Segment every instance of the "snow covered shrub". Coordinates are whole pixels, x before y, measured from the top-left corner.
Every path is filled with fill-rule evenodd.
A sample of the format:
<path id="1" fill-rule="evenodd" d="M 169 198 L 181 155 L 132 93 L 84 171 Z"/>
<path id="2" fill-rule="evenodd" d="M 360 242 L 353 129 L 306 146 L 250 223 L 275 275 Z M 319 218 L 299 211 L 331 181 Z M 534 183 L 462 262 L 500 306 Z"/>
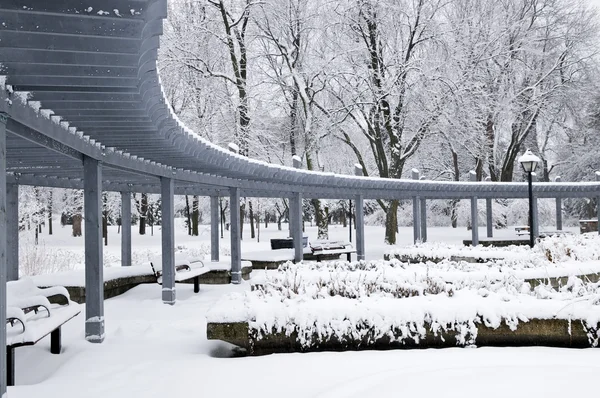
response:
<path id="1" fill-rule="evenodd" d="M 161 256 L 161 252 L 160 249 L 147 249 L 143 250 L 132 250 L 132 264 L 136 265 L 145 264 L 155 260 L 156 258 Z"/>
<path id="2" fill-rule="evenodd" d="M 84 254 L 66 250 L 47 247 L 42 243 L 37 245 L 33 244 L 33 239 L 27 235 L 24 240 L 22 237 L 19 247 L 19 269 L 21 275 L 30 276 L 45 274 L 50 274 L 59 272 L 72 270 L 84 262 Z"/>
<path id="3" fill-rule="evenodd" d="M 208 322 L 248 322 L 250 346 L 261 339 L 267 339 L 274 334 L 292 335 L 304 350 L 334 343 L 338 347 L 369 345 L 377 341 L 406 344 L 418 343 L 424 338 L 450 339 L 460 346 L 475 344 L 479 327 L 496 328 L 506 325 L 513 331 L 522 323 L 534 319 L 557 319 L 580 322 L 583 326 L 591 346 L 596 346 L 600 340 L 598 325 L 600 318 L 600 283 L 593 283 L 572 275 L 565 284 L 556 288 L 549 283 L 536 286 L 534 290 L 526 280 L 564 274 L 570 267 L 548 262 L 541 248 L 537 253 L 528 249 L 513 258 L 482 263 L 444 260 L 438 263 L 410 264 L 396 260 L 388 261 L 333 262 L 295 264 L 288 262 L 275 271 L 258 272 L 252 279 L 254 286 L 251 292 L 233 293 L 218 302 L 207 314 Z M 575 243 L 584 240 L 596 247 L 596 242 L 587 237 L 571 237 Z M 576 248 L 571 254 L 584 250 L 573 244 Z"/>
<path id="4" fill-rule="evenodd" d="M 275 296 L 284 299 L 289 299 L 299 296 L 315 299 L 323 299 L 333 297 L 339 297 L 353 299 L 359 299 L 373 296 L 395 298 L 402 298 L 418 296 L 442 294 L 451 297 L 454 292 L 452 285 L 437 276 L 430 276 L 426 273 L 417 275 L 405 269 L 401 263 L 397 261 L 388 263 L 376 262 L 359 262 L 351 263 L 340 261 L 323 263 L 310 263 L 309 269 L 306 264 L 294 264 L 289 262 L 281 266 L 277 272 L 266 273 L 264 279 L 254 285 L 254 291 L 267 296 Z"/>
<path id="5" fill-rule="evenodd" d="M 569 261 L 589 261 L 600 260 L 600 236 L 595 232 L 578 235 L 560 235 L 548 237 L 540 240 L 533 250 L 534 252 L 542 254 L 550 261 L 554 263 Z"/>
<path id="6" fill-rule="evenodd" d="M 203 242 L 194 247 L 188 247 L 184 245 L 179 245 L 175 248 L 177 253 L 181 253 L 187 256 L 188 258 L 192 258 L 204 260 L 206 257 L 210 258 L 210 253 L 211 251 L 210 244 L 205 242 Z"/>
<path id="7" fill-rule="evenodd" d="M 365 218 L 365 225 L 373 225 L 378 226 L 385 225 L 385 218 L 386 216 L 384 211 L 379 208 L 372 213 L 373 214 L 365 215 L 364 220 Z"/>
<path id="8" fill-rule="evenodd" d="M 506 202 L 508 203 L 507 210 L 507 221 L 508 225 L 527 225 L 529 218 L 529 208 L 528 199 L 515 199 Z M 555 225 L 555 203 L 554 199 L 537 199 L 538 207 L 539 226 L 548 226 Z"/>

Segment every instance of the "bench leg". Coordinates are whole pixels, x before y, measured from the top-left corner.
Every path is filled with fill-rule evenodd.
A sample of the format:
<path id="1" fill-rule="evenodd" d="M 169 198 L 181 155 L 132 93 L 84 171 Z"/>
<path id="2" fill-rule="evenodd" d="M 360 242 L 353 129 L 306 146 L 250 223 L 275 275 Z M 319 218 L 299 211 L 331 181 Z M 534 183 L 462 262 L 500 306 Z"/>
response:
<path id="1" fill-rule="evenodd" d="M 61 352 L 62 347 L 61 342 L 61 328 L 60 326 L 51 332 L 51 353 L 54 354 L 60 354 Z"/>
<path id="2" fill-rule="evenodd" d="M 7 381 L 6 379 L 7 386 L 14 386 L 15 380 L 15 366 L 14 347 L 6 347 L 7 352 L 6 363 L 7 375 Z"/>
<path id="3" fill-rule="evenodd" d="M 199 278 L 199 276 L 195 276 L 197 277 L 194 277 L 194 293 L 199 293 L 200 289 Z"/>

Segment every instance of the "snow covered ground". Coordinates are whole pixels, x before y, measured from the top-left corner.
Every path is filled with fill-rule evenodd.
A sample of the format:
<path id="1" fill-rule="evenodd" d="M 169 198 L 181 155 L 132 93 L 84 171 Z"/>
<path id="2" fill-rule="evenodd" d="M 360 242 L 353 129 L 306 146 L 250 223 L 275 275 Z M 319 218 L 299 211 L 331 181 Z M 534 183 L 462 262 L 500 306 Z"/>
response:
<path id="1" fill-rule="evenodd" d="M 61 397 L 103 398 L 216 396 L 222 397 L 358 397 L 395 396 L 414 393 L 424 396 L 469 397 L 543 396 L 552 397 L 594 393 L 597 388 L 593 380 L 600 370 L 600 349 L 575 350 L 544 348 L 497 348 L 425 350 L 409 351 L 282 354 L 259 357 L 229 358 L 231 345 L 206 339 L 206 312 L 224 294 L 249 291 L 250 283 L 235 286 L 202 286 L 200 294 L 194 295 L 190 285 L 178 285 L 178 302 L 174 307 L 161 304 L 159 285 L 142 285 L 105 303 L 106 339 L 103 344 L 91 344 L 84 340 L 84 312 L 63 327 L 63 354 L 50 355 L 48 338 L 34 346 L 18 348 L 16 352 L 16 387 L 9 387 L 8 398 Z M 42 235 L 46 245 L 81 254 L 83 239 L 72 239 L 62 232 L 52 237 Z M 367 231 L 367 256 L 380 259 L 387 247 L 383 245 L 383 228 L 369 227 Z M 430 228 L 430 239 L 456 243 L 469 235 L 465 229 Z M 160 251 L 160 237 L 155 228 L 155 237 L 134 235 L 134 245 L 145 250 Z M 210 239 L 206 231 L 200 238 L 189 238 L 182 233 L 176 236 L 176 245 L 192 245 L 199 247 Z M 118 235 L 111 230 L 106 252 L 116 258 L 119 252 Z M 244 240 L 243 250 L 265 250 L 268 246 L 267 232 L 261 231 L 264 241 L 259 244 Z M 412 244 L 411 228 L 401 228 L 401 244 Z M 332 239 L 344 239 L 347 229 L 332 227 Z M 288 235 L 283 231 L 271 235 L 280 237 Z M 514 230 L 502 231 L 514 236 Z M 228 240 L 221 246 L 228 248 Z"/>
<path id="2" fill-rule="evenodd" d="M 179 301 L 173 308 L 157 301 L 159 287 L 155 285 L 140 286 L 122 296 L 106 301 L 106 341 L 97 346 L 86 342 L 83 336 L 83 315 L 66 324 L 63 332 L 64 352 L 60 355 L 49 354 L 49 341 L 44 341 L 35 346 L 17 349 L 17 387 L 9 387 L 9 398 L 31 398 L 38 397 L 77 398 L 190 397 L 363 397 L 396 396 L 412 393 L 427 397 L 443 396 L 448 397 L 520 397 L 529 396 L 560 397 L 592 394 L 598 390 L 594 381 L 600 369 L 600 349 L 577 350 L 542 348 L 496 348 L 407 351 L 286 354 L 240 358 L 222 358 L 230 352 L 227 344 L 207 340 L 204 313 L 223 293 L 248 289 L 248 283 L 241 286 L 203 286 L 200 294 L 194 296 L 189 285 L 178 290 Z"/>
<path id="3" fill-rule="evenodd" d="M 382 259 L 384 253 L 394 248 L 400 248 L 413 244 L 413 232 L 412 227 L 400 227 L 397 237 L 397 246 L 391 246 L 384 244 L 385 229 L 377 226 L 365 226 L 365 235 L 366 260 L 373 260 Z M 70 237 L 71 226 L 62 227 L 59 225 L 54 227 L 54 235 L 48 236 L 45 229 L 40 236 L 40 244 L 49 247 L 71 253 L 77 262 L 83 263 L 83 237 L 75 238 Z M 282 231 L 278 231 L 276 224 L 269 224 L 268 229 L 261 225 L 260 232 L 260 242 L 250 239 L 250 229 L 248 224 L 244 226 L 242 245 L 242 254 L 250 252 L 270 250 L 270 238 L 288 238 L 288 224 L 283 224 Z M 175 246 L 191 248 L 210 254 L 210 226 L 206 225 L 199 226 L 199 236 L 195 237 L 188 236 L 183 225 L 183 219 L 176 219 L 175 238 Z M 134 256 L 134 261 L 147 258 L 147 252 L 160 253 L 160 227 L 154 227 L 154 236 L 150 236 L 150 228 L 147 229 L 147 235 L 142 236 L 137 233 L 136 226 L 133 226 L 132 241 Z M 450 227 L 437 227 L 428 229 L 428 237 L 430 242 L 445 242 L 451 244 L 462 245 L 462 240 L 471 238 L 471 232 L 464 227 L 454 229 Z M 108 244 L 104 250 L 105 264 L 120 265 L 120 236 L 117 232 L 117 226 L 109 226 Z M 330 230 L 330 240 L 349 240 L 349 230 L 339 225 L 331 225 Z M 495 237 L 517 239 L 514 228 L 510 228 L 494 231 Z M 220 242 L 221 253 L 229 254 L 230 246 L 229 231 L 224 231 L 224 237 Z M 312 241 L 317 240 L 317 228 L 306 223 L 305 235 Z M 21 242 L 32 243 L 31 230 L 21 237 Z M 563 230 L 579 234 L 578 227 L 570 227 Z M 484 227 L 479 227 L 479 236 L 483 238 L 486 232 Z M 352 241 L 355 242 L 355 231 L 352 231 Z M 540 230 L 550 229 L 556 229 L 551 226 Z"/>

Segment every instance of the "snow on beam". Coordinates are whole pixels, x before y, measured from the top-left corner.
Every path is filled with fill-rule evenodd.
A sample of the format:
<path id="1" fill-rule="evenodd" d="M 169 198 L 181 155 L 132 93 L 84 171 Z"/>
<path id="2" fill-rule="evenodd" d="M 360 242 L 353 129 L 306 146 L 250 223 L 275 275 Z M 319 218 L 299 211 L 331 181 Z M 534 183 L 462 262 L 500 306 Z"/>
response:
<path id="1" fill-rule="evenodd" d="M 29 0 L 24 4 L 23 0 L 3 0 L 2 9 L 11 10 L 17 12 L 32 12 L 50 14 L 62 14 L 66 17 L 70 15 L 78 17 L 84 15 L 109 19 L 134 19 L 143 20 L 147 6 L 144 2 L 134 1 L 135 8 L 126 7 L 127 4 L 120 0 L 88 0 L 84 1 L 80 0 L 64 0 L 58 1 L 36 0 Z M 106 10 L 109 14 L 97 14 L 102 10 Z M 117 10 L 119 15 L 112 10 Z"/>
<path id="2" fill-rule="evenodd" d="M 107 18 L 96 13 L 82 14 L 56 14 L 32 12 L 21 8 L 21 12 L 0 11 L 2 17 L 4 29 L 13 31 L 26 32 L 31 32 L 70 35 L 81 35 L 97 37 L 128 37 L 132 38 L 141 37 L 144 28 L 146 24 L 144 20 L 139 20 L 120 18 Z"/>

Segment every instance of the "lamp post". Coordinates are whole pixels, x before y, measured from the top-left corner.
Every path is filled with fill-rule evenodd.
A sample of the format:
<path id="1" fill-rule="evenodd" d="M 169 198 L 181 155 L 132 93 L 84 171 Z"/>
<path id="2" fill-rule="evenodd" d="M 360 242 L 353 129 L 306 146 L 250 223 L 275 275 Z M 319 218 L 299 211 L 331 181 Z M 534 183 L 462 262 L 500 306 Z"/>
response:
<path id="1" fill-rule="evenodd" d="M 525 153 L 520 157 L 519 157 L 518 161 L 528 176 L 529 205 L 529 216 L 530 247 L 534 248 L 534 230 L 533 223 L 534 225 L 533 202 L 532 177 L 532 174 L 535 170 L 540 159 L 540 158 L 533 154 L 528 148 Z"/>

